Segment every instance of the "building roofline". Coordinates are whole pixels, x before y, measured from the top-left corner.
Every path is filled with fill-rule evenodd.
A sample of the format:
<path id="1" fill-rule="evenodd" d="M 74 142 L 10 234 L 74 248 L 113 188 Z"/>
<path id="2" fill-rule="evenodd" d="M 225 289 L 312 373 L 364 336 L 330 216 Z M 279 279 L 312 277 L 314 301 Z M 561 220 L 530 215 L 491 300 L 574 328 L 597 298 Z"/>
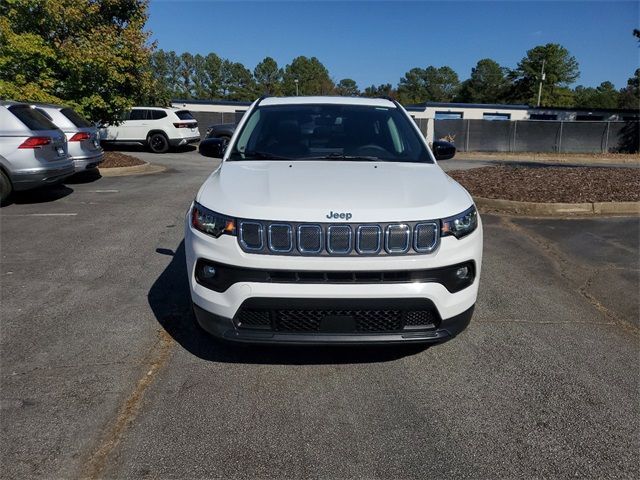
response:
<path id="1" fill-rule="evenodd" d="M 183 99 L 172 99 L 171 102 L 172 104 L 185 103 L 209 105 L 225 105 L 234 106 L 232 105 L 241 106 L 250 106 L 253 102 L 240 101 L 232 100 L 223 100 L 219 99 L 209 100 Z"/>
<path id="2" fill-rule="evenodd" d="M 458 108 L 477 109 L 500 110 L 524 110 L 540 112 L 549 111 L 599 112 L 639 114 L 639 110 L 635 109 L 620 109 L 616 108 L 612 109 L 573 107 L 555 107 L 551 106 L 541 107 L 531 106 L 523 104 L 492 104 L 449 102 L 421 102 L 423 103 L 405 105 L 404 108 L 410 112 L 418 112 L 423 111 L 427 108 Z M 170 103 L 175 104 L 187 103 L 185 104 L 218 105 L 244 107 L 249 107 L 253 102 L 230 100 L 215 99 L 211 100 L 189 99 L 172 99 Z M 393 100 L 386 97 L 356 97 L 359 98 L 370 98 L 384 100 Z M 266 98 L 286 98 L 284 97 L 263 97 Z M 331 98 L 330 95 L 325 98 Z M 342 97 L 345 98 L 353 98 L 351 97 Z"/>

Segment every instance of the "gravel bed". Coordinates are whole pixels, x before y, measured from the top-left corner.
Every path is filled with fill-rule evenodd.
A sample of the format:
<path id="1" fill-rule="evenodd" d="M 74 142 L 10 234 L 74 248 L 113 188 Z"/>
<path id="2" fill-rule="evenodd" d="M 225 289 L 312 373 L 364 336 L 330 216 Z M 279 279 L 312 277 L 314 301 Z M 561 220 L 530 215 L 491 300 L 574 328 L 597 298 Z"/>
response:
<path id="1" fill-rule="evenodd" d="M 449 171 L 448 174 L 466 188 L 473 196 L 529 202 L 554 203 L 619 202 L 624 201 L 640 201 L 640 168 L 575 167 L 552 167 L 492 166 L 474 169 Z"/>
<path id="2" fill-rule="evenodd" d="M 100 168 L 105 168 L 126 167 L 140 165 L 144 164 L 145 162 L 136 157 L 118 152 L 109 151 L 105 151 L 104 156 L 104 161 L 100 164 Z"/>

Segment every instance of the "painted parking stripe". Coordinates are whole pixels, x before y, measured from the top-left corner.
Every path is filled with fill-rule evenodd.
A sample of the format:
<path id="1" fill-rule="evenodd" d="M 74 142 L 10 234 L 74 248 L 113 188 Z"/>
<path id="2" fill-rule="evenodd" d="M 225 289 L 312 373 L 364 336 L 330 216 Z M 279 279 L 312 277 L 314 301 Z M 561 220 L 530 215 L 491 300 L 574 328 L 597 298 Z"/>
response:
<path id="1" fill-rule="evenodd" d="M 32 214 L 16 214 L 2 215 L 2 217 L 34 217 L 32 216 L 38 217 L 59 216 L 77 216 L 77 213 L 36 213 Z"/>

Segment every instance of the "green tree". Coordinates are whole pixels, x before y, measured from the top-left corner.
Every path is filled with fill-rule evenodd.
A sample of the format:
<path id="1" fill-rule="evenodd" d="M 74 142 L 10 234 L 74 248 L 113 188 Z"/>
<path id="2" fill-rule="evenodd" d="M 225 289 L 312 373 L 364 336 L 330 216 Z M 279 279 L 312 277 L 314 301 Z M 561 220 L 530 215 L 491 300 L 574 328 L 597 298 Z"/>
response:
<path id="1" fill-rule="evenodd" d="M 193 58 L 193 94 L 195 99 L 208 99 L 208 77 L 206 67 L 206 62 L 205 57 L 197 53 Z"/>
<path id="2" fill-rule="evenodd" d="M 498 63 L 491 59 L 486 58 L 478 61 L 476 65 L 471 72 L 470 78 L 462 82 L 457 98 L 458 101 L 470 103 L 504 103 L 511 85 L 508 76 L 508 69 L 499 65 Z"/>
<path id="3" fill-rule="evenodd" d="M 602 82 L 597 88 L 580 86 L 575 88 L 575 107 L 588 108 L 612 109 L 618 107 L 620 93 L 616 90 L 614 85 L 608 81 Z"/>
<path id="4" fill-rule="evenodd" d="M 255 99 L 256 95 L 256 89 L 251 72 L 241 63 L 224 60 L 221 66 L 221 89 L 224 96 L 230 100 L 247 101 Z"/>
<path id="5" fill-rule="evenodd" d="M 180 60 L 181 64 L 180 69 L 180 94 L 181 98 L 188 99 L 193 98 L 193 79 L 195 67 L 194 55 L 185 52 L 180 55 Z"/>
<path id="6" fill-rule="evenodd" d="M 173 50 L 166 53 L 167 71 L 167 84 L 172 98 L 178 98 L 181 94 L 181 84 L 180 80 L 182 65 L 180 57 Z"/>
<path id="7" fill-rule="evenodd" d="M 349 78 L 344 78 L 346 79 L 341 79 L 338 83 L 335 88 L 335 94 L 342 96 L 357 96 L 361 94 L 358 88 L 357 84 L 354 80 Z"/>
<path id="8" fill-rule="evenodd" d="M 397 92 L 393 88 L 391 84 L 387 83 L 388 84 L 373 85 L 366 87 L 362 94 L 363 96 L 368 97 L 384 97 L 397 98 Z"/>
<path id="9" fill-rule="evenodd" d="M 535 105 L 537 101 L 538 88 L 541 80 L 541 75 L 543 60 L 545 76 L 543 82 L 541 102 L 541 106 L 568 106 L 561 103 L 568 101 L 566 89 L 579 77 L 579 66 L 577 61 L 567 49 L 558 44 L 549 44 L 535 47 L 527 52 L 526 56 L 519 62 L 517 68 L 511 72 L 511 76 L 515 81 L 510 97 L 510 101 Z"/>
<path id="10" fill-rule="evenodd" d="M 457 73 L 448 66 L 437 68 L 433 66 L 429 66 L 425 69 L 417 68 L 413 68 L 401 78 L 397 88 L 399 100 L 403 103 L 407 104 L 418 103 L 427 101 L 444 102 L 449 102 L 453 100 L 459 87 L 459 81 Z"/>
<path id="11" fill-rule="evenodd" d="M 279 95 L 282 90 L 282 82 L 283 72 L 274 59 L 270 57 L 265 57 L 255 68 L 253 73 L 257 88 L 258 93 L 262 95 Z"/>
<path id="12" fill-rule="evenodd" d="M 286 66 L 283 75 L 283 93 L 286 95 L 296 95 L 296 79 L 298 82 L 298 91 L 300 95 L 329 95 L 334 89 L 334 85 L 329 75 L 327 68 L 315 57 L 310 58 L 303 56 L 299 56 Z"/>
<path id="13" fill-rule="evenodd" d="M 620 90 L 619 95 L 619 107 L 629 109 L 640 109 L 640 68 L 635 70 L 634 76 L 628 79 L 626 87 Z"/>
<path id="14" fill-rule="evenodd" d="M 204 60 L 204 73 L 206 78 L 205 83 L 206 97 L 210 99 L 220 98 L 222 95 L 221 89 L 222 83 L 222 66 L 223 62 L 217 54 L 213 53 L 208 53 Z"/>
<path id="15" fill-rule="evenodd" d="M 169 105 L 173 95 L 172 87 L 169 83 L 169 75 L 168 54 L 163 50 L 153 51 L 150 57 L 150 66 L 149 64 L 150 73 L 153 79 L 153 86 L 146 103 L 165 106 Z"/>
<path id="16" fill-rule="evenodd" d="M 0 96 L 25 101 L 47 101 L 73 105 L 86 116 L 95 120 L 112 121 L 117 119 L 122 111 L 130 107 L 136 102 L 148 97 L 154 84 L 150 69 L 150 53 L 153 47 L 148 41 L 149 33 L 144 30 L 148 4 L 147 0 L 106 0 L 98 2 L 91 0 L 51 0 L 45 1 L 23 0 L 5 0 L 0 3 Z"/>

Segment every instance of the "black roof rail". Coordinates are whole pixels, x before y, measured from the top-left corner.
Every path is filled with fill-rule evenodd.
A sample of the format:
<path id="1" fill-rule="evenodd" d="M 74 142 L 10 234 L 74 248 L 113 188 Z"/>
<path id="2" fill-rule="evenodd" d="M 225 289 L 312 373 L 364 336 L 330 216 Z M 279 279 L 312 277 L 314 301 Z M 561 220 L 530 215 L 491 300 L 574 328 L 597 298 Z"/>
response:
<path id="1" fill-rule="evenodd" d="M 397 100 L 387 95 L 383 95 L 376 98 L 387 100 L 391 102 L 399 108 L 403 108 L 402 107 Z"/>
<path id="2" fill-rule="evenodd" d="M 267 94 L 260 96 L 256 103 L 256 106 L 258 106 L 261 102 L 263 100 L 270 97 L 272 95 L 265 95 Z"/>

